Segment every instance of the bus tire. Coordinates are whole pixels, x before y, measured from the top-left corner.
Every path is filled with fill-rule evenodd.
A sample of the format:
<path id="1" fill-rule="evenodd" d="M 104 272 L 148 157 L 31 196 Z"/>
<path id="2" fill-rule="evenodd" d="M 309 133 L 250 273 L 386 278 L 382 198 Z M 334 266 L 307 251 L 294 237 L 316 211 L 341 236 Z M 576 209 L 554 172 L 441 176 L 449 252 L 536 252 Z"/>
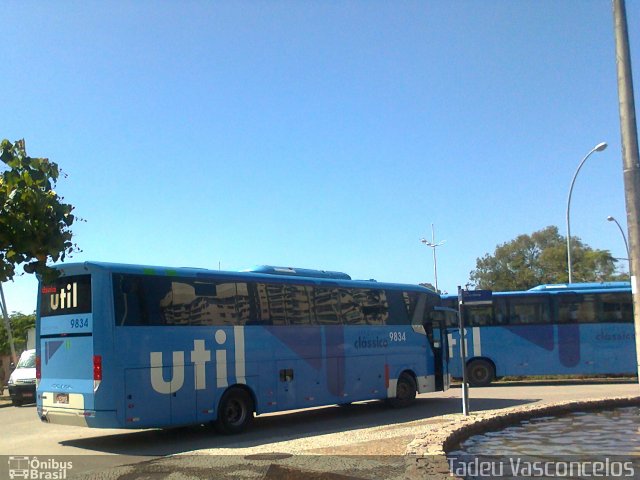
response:
<path id="1" fill-rule="evenodd" d="M 481 359 L 471 361 L 467 366 L 467 369 L 469 384 L 474 387 L 484 387 L 490 385 L 495 378 L 495 368 L 489 361 Z"/>
<path id="2" fill-rule="evenodd" d="M 223 434 L 236 434 L 241 432 L 246 429 L 253 420 L 254 406 L 251 396 L 246 390 L 239 388 L 231 388 L 225 393 L 220 401 L 218 408 L 218 417 L 214 424 L 217 431 Z"/>
<path id="3" fill-rule="evenodd" d="M 395 398 L 389 399 L 388 400 L 389 405 L 394 408 L 403 408 L 412 404 L 415 399 L 417 391 L 417 386 L 413 376 L 405 372 L 401 374 L 397 381 Z"/>

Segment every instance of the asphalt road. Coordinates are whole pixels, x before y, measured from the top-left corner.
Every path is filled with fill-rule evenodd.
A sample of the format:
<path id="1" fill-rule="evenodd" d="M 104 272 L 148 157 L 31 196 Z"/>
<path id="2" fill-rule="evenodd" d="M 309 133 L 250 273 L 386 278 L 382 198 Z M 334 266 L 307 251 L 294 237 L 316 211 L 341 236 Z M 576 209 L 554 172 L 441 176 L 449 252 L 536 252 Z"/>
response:
<path id="1" fill-rule="evenodd" d="M 241 471 L 246 478 L 277 478 L 284 473 L 277 468 L 300 468 L 340 457 L 342 466 L 331 466 L 333 474 L 364 478 L 381 478 L 386 476 L 379 470 L 394 463 L 403 464 L 402 455 L 406 446 L 420 430 L 421 425 L 437 423 L 440 415 L 460 412 L 459 387 L 446 392 L 419 396 L 414 406 L 398 410 L 388 408 L 381 402 L 364 402 L 345 407 L 336 406 L 257 417 L 250 431 L 236 436 L 222 436 L 203 426 L 164 430 L 98 430 L 41 423 L 36 415 L 35 406 L 0 408 L 0 424 L 4 432 L 0 437 L 0 455 L 37 457 L 41 460 L 72 455 L 73 469 L 68 472 L 67 478 L 85 474 L 95 478 L 163 478 L 175 470 L 186 472 L 193 478 L 211 478 L 214 471 L 235 476 Z M 531 403 L 640 394 L 640 389 L 636 383 L 608 383 L 590 384 L 571 382 L 557 382 L 542 384 L 520 384 L 471 389 L 471 409 L 475 411 L 504 408 Z M 371 472 L 362 471 L 363 454 L 368 456 Z M 0 478 L 5 478 L 5 465 L 3 461 L 0 465 Z M 349 454 L 360 466 L 356 468 L 348 462 Z M 382 464 L 375 463 L 378 456 L 386 456 Z"/>

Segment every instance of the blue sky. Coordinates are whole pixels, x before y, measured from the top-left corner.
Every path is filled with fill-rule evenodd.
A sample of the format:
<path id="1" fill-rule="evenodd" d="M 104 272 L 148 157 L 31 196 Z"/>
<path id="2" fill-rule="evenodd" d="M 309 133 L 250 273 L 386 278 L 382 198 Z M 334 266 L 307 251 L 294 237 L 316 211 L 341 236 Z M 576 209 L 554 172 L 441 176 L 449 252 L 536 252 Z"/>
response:
<path id="1" fill-rule="evenodd" d="M 353 277 L 405 283 L 434 282 L 432 250 L 420 243 L 435 223 L 436 239 L 447 242 L 437 250 L 439 288 L 452 292 L 467 282 L 478 258 L 519 235 L 557 224 L 564 235 L 568 186 L 581 158 L 601 140 L 610 148 L 589 158 L 577 179 L 571 205 L 571 232 L 593 247 L 610 250 L 617 258 L 626 256 L 619 230 L 605 218 L 611 214 L 626 226 L 611 2 L 607 0 L 365 1 L 290 1 L 185 1 L 4 3 L 1 54 L 5 67 L 0 82 L 3 100 L 0 135 L 11 140 L 25 138 L 30 156 L 45 156 L 58 163 L 68 175 L 56 188 L 87 222 L 74 225 L 75 240 L 82 250 L 72 261 L 95 260 L 156 265 L 205 267 L 238 270 L 261 264 L 347 271 Z M 30 312 L 36 307 L 36 280 L 23 276 L 4 286 L 9 310 Z M 637 103 L 640 62 L 640 1 L 627 1 Z"/>

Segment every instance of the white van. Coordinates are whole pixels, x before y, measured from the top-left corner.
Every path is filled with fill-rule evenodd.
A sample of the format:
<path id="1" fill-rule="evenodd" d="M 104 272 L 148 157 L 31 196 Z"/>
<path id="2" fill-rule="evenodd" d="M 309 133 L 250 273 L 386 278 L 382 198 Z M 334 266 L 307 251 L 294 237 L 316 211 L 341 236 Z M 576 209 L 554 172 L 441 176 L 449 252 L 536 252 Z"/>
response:
<path id="1" fill-rule="evenodd" d="M 9 392 L 13 404 L 17 406 L 27 403 L 35 403 L 36 379 L 36 351 L 33 349 L 24 351 L 21 355 L 17 365 L 11 374 L 8 383 Z"/>

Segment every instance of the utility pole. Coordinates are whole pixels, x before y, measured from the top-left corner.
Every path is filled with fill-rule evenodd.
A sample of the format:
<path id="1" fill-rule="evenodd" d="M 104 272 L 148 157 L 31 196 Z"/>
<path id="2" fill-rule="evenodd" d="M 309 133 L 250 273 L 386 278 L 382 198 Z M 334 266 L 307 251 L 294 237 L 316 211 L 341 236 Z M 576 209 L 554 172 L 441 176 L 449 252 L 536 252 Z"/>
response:
<path id="1" fill-rule="evenodd" d="M 467 372 L 466 359 L 467 355 L 466 348 L 466 328 L 464 322 L 464 292 L 460 286 L 458 286 L 458 312 L 459 326 L 460 348 L 460 353 L 462 369 L 462 408 L 464 417 L 469 415 L 469 388 L 467 376 Z"/>
<path id="2" fill-rule="evenodd" d="M 640 295 L 636 276 L 640 269 L 640 171 L 636 119 L 631 68 L 631 63 L 625 4 L 624 0 L 613 0 L 614 31 L 615 35 L 617 76 L 619 99 L 619 109 L 621 132 L 625 199 L 626 206 L 628 235 L 630 243 L 630 263 L 632 291 L 634 310 L 634 322 L 638 371 L 640 371 Z"/>

